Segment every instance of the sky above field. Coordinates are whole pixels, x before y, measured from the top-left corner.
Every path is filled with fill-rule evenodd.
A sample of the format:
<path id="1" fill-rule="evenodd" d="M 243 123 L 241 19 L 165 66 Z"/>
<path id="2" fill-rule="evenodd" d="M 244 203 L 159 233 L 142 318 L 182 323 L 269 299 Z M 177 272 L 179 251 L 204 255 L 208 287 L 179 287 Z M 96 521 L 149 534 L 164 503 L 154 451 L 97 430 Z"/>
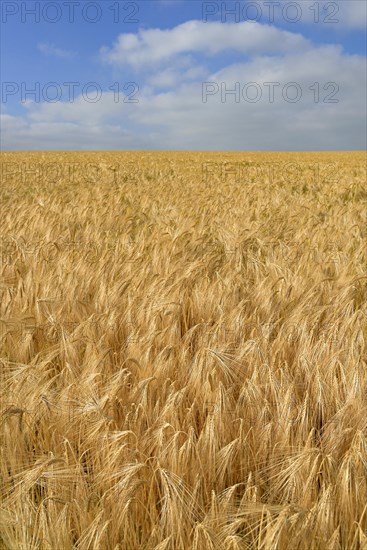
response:
<path id="1" fill-rule="evenodd" d="M 359 150 L 366 148 L 366 2 L 362 0 L 323 2 L 304 0 L 297 2 L 280 1 L 202 2 L 198 0 L 84 1 L 1 1 L 1 150 L 226 150 L 230 151 Z"/>

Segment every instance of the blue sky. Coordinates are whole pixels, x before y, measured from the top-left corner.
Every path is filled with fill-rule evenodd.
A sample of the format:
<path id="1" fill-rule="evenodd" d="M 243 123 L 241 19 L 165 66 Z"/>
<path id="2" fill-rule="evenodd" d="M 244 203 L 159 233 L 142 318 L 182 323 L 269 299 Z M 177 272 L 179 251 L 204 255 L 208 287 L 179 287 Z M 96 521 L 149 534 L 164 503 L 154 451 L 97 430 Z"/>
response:
<path id="1" fill-rule="evenodd" d="M 250 2 L 202 2 L 197 0 L 87 1 L 3 1 L 1 5 L 1 115 L 2 121 L 1 144 L 3 150 L 134 150 L 138 149 L 189 150 L 334 150 L 364 149 L 366 145 L 366 4 L 363 0 L 324 2 L 305 0 L 298 2 L 257 0 Z M 74 89 L 66 82 L 74 82 Z"/>

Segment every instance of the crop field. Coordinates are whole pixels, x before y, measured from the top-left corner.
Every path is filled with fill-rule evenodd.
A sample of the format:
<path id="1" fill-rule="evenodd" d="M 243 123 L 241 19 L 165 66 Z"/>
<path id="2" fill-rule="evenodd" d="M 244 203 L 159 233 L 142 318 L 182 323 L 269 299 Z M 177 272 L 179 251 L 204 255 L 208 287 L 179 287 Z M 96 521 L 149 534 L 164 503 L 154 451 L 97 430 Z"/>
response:
<path id="1" fill-rule="evenodd" d="M 1 227 L 0 400 L 1 442 L 0 469 L 0 549 L 11 550 L 367 550 L 367 387 L 366 158 L 363 152 L 325 153 L 265 153 L 51 152 L 47 153 L 1 153 Z"/>

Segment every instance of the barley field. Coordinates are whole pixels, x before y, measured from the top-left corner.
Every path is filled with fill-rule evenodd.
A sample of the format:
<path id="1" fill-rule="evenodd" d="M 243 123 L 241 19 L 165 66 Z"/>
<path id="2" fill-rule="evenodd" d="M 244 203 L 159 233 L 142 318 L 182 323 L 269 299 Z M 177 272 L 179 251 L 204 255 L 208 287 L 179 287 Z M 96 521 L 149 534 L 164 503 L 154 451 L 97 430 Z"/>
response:
<path id="1" fill-rule="evenodd" d="M 0 548 L 8 550 L 223 550 L 367 550 L 367 515 L 366 212 L 366 164 L 363 152 L 327 153 L 267 153 L 60 152 L 1 154 L 1 366 Z"/>

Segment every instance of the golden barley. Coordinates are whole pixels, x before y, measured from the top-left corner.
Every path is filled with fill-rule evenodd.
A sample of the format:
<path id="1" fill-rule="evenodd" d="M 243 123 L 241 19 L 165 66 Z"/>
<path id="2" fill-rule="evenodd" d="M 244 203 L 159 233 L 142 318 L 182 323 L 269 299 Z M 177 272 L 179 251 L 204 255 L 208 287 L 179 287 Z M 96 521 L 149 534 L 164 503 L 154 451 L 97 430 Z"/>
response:
<path id="1" fill-rule="evenodd" d="M 364 153 L 59 153 L 2 153 L 1 330 L 1 455 L 0 459 L 1 495 L 0 546 L 5 549 L 217 550 L 350 550 L 367 549 L 367 502 L 366 235 L 366 171 Z"/>

